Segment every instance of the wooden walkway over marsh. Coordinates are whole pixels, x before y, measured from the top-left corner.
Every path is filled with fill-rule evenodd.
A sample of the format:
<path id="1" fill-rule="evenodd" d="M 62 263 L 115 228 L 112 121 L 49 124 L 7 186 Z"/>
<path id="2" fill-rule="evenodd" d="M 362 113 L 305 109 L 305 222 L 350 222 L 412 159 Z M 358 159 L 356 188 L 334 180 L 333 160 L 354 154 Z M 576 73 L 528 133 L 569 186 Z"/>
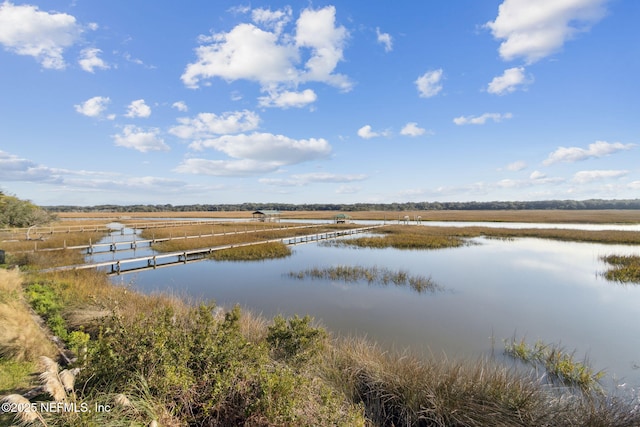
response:
<path id="1" fill-rule="evenodd" d="M 154 244 L 168 241 L 179 240 L 202 238 L 218 237 L 274 231 L 292 230 L 299 229 L 325 227 L 326 224 L 308 224 L 292 226 L 290 225 L 270 228 L 258 228 L 250 229 L 245 226 L 244 230 L 225 231 L 216 233 L 200 233 L 196 235 L 189 235 L 185 234 L 181 235 L 167 237 L 147 239 L 136 239 L 134 234 L 132 240 L 124 241 L 115 241 L 104 243 L 91 243 L 83 245 L 57 247 L 53 248 L 42 248 L 38 249 L 37 242 L 34 242 L 34 249 L 26 251 L 16 251 L 16 253 L 53 251 L 66 250 L 79 250 L 86 251 L 86 254 L 93 254 L 123 251 L 134 250 L 140 247 L 150 247 Z"/>
<path id="2" fill-rule="evenodd" d="M 239 243 L 167 253 L 99 262 L 67 266 L 55 267 L 43 270 L 41 272 L 47 272 L 104 268 L 108 269 L 108 275 L 117 275 L 184 264 L 207 259 L 209 255 L 216 251 L 275 242 L 279 242 L 289 245 L 295 245 L 315 242 L 347 236 L 355 234 L 364 233 L 383 226 L 384 225 L 374 225 L 365 227 L 310 234 L 283 238 L 277 238 L 253 242 Z"/>

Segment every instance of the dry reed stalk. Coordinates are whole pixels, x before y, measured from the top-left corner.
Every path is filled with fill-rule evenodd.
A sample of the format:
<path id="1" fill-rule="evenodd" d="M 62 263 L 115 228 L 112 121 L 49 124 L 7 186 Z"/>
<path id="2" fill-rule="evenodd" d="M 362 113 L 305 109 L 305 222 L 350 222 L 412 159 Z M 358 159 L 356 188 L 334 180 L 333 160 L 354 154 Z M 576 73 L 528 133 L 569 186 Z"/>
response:
<path id="1" fill-rule="evenodd" d="M 0 400 L 13 406 L 17 409 L 15 417 L 17 419 L 22 423 L 26 424 L 30 424 L 36 421 L 40 421 L 42 425 L 46 427 L 47 424 L 42 417 L 32 406 L 30 401 L 18 394 L 11 394 Z"/>
<path id="2" fill-rule="evenodd" d="M 40 375 L 40 380 L 42 381 L 45 391 L 52 396 L 52 397 L 57 403 L 66 399 L 66 394 L 65 387 L 59 375 L 59 367 L 57 363 L 51 359 L 43 355 L 40 360 L 44 371 Z"/>

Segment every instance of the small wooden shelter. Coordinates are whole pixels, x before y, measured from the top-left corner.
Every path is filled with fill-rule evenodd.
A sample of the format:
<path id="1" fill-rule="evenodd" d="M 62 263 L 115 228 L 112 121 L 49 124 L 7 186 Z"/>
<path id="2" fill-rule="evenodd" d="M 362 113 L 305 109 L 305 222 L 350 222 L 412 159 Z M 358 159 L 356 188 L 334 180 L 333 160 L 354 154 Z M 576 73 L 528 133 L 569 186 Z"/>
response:
<path id="1" fill-rule="evenodd" d="M 258 210 L 253 212 L 252 216 L 254 220 L 262 222 L 279 222 L 281 213 L 277 210 Z"/>
<path id="2" fill-rule="evenodd" d="M 344 213 L 340 213 L 334 216 L 334 221 L 336 224 L 345 223 L 349 223 L 351 220 L 351 216 L 348 215 Z"/>

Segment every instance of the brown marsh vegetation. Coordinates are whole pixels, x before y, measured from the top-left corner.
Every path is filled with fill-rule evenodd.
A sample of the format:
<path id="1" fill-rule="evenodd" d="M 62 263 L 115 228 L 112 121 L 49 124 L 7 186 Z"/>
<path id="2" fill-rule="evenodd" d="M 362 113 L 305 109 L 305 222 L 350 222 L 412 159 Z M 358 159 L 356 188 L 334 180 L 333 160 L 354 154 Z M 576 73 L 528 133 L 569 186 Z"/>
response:
<path id="1" fill-rule="evenodd" d="M 622 283 L 633 283 L 640 284 L 640 256 L 636 255 L 629 255 L 627 256 L 617 255 L 602 256 L 602 260 L 612 266 L 604 273 L 604 277 L 608 280 Z"/>
<path id="2" fill-rule="evenodd" d="M 519 238 L 523 237 L 540 238 L 565 241 L 587 242 L 613 244 L 640 244 L 640 233 L 633 231 L 603 230 L 539 229 L 515 229 L 484 227 L 453 227 L 402 225 L 391 225 L 377 230 L 381 237 L 365 237 L 339 241 L 338 245 L 352 245 L 362 247 L 378 248 L 391 247 L 399 249 L 436 249 L 461 246 L 467 244 L 464 239 L 483 236 L 497 238 Z"/>
<path id="3" fill-rule="evenodd" d="M 417 211 L 361 211 L 347 212 L 354 220 L 386 220 L 390 222 L 400 220 L 407 216 L 412 220 L 420 216 L 422 221 L 481 221 L 504 222 L 537 222 L 560 223 L 640 223 L 640 212 L 636 210 L 552 210 L 439 210 Z M 83 218 L 107 218 L 113 220 L 119 220 L 126 218 L 242 218 L 251 219 L 251 211 L 211 211 L 209 212 L 142 212 L 120 213 L 57 213 L 58 217 L 62 219 Z M 324 219 L 331 221 L 336 214 L 345 212 L 339 211 L 282 211 L 281 219 Z"/>
<path id="4" fill-rule="evenodd" d="M 319 279 L 340 280 L 349 283 L 363 281 L 369 284 L 374 284 L 386 286 L 390 284 L 397 286 L 407 286 L 419 293 L 430 292 L 434 292 L 444 289 L 429 277 L 413 275 L 404 270 L 395 271 L 382 267 L 372 266 L 374 267 L 352 266 L 340 265 L 331 267 L 323 268 L 316 267 L 297 272 L 293 271 L 289 273 L 289 277 L 300 279 L 308 278 Z"/>

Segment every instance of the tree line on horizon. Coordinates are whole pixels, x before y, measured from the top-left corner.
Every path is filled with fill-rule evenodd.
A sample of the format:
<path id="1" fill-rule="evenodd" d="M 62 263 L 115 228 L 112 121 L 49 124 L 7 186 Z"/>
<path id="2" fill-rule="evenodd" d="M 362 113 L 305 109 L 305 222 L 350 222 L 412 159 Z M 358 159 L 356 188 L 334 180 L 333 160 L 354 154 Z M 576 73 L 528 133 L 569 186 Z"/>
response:
<path id="1" fill-rule="evenodd" d="M 193 204 L 183 205 L 161 204 L 142 204 L 126 205 L 106 204 L 90 206 L 59 205 L 55 206 L 42 206 L 50 213 L 73 212 L 191 212 L 236 211 L 274 210 L 285 211 L 344 211 L 348 212 L 363 211 L 414 211 L 437 210 L 613 210 L 629 210 L 640 209 L 640 199 L 590 199 L 588 200 L 555 200 L 533 201 L 443 202 L 370 203 L 338 204 L 323 203 L 313 204 L 259 203 L 221 204 Z"/>

